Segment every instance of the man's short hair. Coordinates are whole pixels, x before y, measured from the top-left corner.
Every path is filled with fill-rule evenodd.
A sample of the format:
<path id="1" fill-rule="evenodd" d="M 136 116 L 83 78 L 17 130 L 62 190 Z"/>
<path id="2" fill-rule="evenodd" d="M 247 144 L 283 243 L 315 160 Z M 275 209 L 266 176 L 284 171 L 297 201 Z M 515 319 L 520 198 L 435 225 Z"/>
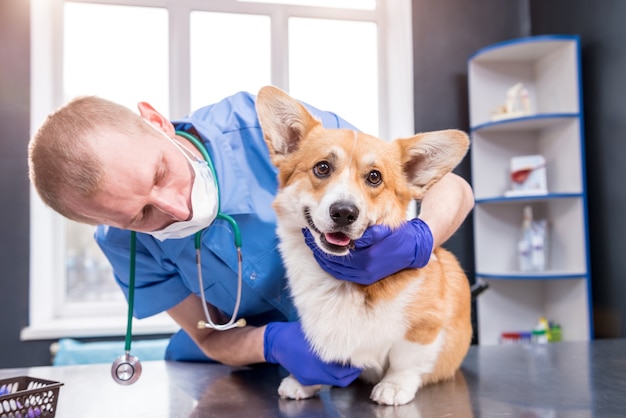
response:
<path id="1" fill-rule="evenodd" d="M 105 169 L 98 157 L 94 141 L 96 137 L 104 138 L 113 131 L 123 133 L 131 137 L 146 131 L 146 124 L 142 122 L 141 117 L 126 107 L 102 98 L 91 96 L 84 96 L 72 100 L 49 115 L 30 141 L 28 150 L 29 176 L 41 199 L 54 210 L 69 219 L 85 223 L 93 224 L 94 220 L 79 213 L 67 202 L 70 198 L 75 201 L 90 199 L 100 190 L 102 179 Z"/>

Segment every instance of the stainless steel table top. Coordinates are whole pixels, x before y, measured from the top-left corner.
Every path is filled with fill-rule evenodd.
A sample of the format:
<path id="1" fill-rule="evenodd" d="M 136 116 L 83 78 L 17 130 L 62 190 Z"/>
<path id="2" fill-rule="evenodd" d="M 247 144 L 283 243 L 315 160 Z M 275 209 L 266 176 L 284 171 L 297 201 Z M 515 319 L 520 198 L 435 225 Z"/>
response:
<path id="1" fill-rule="evenodd" d="M 143 362 L 143 376 L 133 386 L 119 386 L 111 380 L 109 364 L 78 366 L 42 367 L 0 370 L 0 379 L 24 375 L 63 382 L 59 394 L 56 417 L 109 417 L 113 418 L 136 417 L 255 417 L 371 417 L 380 418 L 403 417 L 526 417 L 626 417 L 626 340 L 597 340 L 592 342 L 574 342 L 539 345 L 521 345 L 472 347 L 454 381 L 423 387 L 411 404 L 398 407 L 379 406 L 369 400 L 370 385 L 357 381 L 347 388 L 324 388 L 318 397 L 309 400 L 293 401 L 279 399 L 275 391 L 285 372 L 272 365 L 261 365 L 248 368 L 233 368 L 215 364 L 160 362 Z"/>

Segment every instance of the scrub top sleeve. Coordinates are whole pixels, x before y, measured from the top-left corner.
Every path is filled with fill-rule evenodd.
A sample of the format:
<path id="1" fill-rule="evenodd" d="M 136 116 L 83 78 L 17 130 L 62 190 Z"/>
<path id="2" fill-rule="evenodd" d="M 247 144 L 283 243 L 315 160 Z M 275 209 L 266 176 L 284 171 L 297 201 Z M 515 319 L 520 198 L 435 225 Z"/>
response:
<path id="1" fill-rule="evenodd" d="M 357 130 L 359 129 L 353 126 L 353 125 L 341 118 L 337 115 L 336 114 L 331 112 L 326 112 L 328 113 L 335 118 L 336 127 L 338 128 L 345 129 Z"/>
<path id="2" fill-rule="evenodd" d="M 134 316 L 140 319 L 160 313 L 174 307 L 192 293 L 185 285 L 172 265 L 164 259 L 160 259 L 149 252 L 142 243 L 139 234 L 137 234 L 134 312 Z M 115 279 L 127 298 L 129 289 L 130 271 L 130 232 L 106 226 L 98 226 L 95 233 L 96 241 L 112 266 Z"/>

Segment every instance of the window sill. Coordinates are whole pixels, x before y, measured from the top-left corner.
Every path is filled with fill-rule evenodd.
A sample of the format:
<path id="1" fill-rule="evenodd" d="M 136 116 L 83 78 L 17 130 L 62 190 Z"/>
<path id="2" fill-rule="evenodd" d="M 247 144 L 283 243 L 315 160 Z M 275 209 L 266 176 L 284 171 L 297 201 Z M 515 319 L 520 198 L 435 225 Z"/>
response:
<path id="1" fill-rule="evenodd" d="M 20 338 L 22 341 L 56 339 L 70 337 L 77 338 L 125 336 L 127 316 L 106 316 L 101 317 L 61 318 L 53 318 L 43 323 L 33 324 L 21 330 Z M 139 320 L 133 319 L 133 335 L 143 335 L 172 334 L 181 328 L 166 314 L 160 314 L 155 316 Z"/>

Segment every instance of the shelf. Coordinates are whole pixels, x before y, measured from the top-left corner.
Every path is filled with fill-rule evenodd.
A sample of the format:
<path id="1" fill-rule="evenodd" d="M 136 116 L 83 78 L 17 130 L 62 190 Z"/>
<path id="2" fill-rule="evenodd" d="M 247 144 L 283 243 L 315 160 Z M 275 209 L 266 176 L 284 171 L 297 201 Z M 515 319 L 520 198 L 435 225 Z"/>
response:
<path id="1" fill-rule="evenodd" d="M 586 246 L 586 229 L 583 220 L 585 215 L 582 197 L 568 199 L 544 199 L 531 202 L 519 200 L 502 201 L 498 204 L 476 204 L 474 211 L 474 239 L 476 271 L 484 273 L 494 273 L 513 276 L 519 273 L 519 269 L 517 252 L 523 209 L 527 204 L 532 207 L 535 219 L 544 219 L 548 220 L 547 265 L 548 271 L 572 274 L 578 274 L 589 270 L 587 266 L 588 260 Z"/>
<path id="2" fill-rule="evenodd" d="M 568 272 L 545 271 L 541 272 L 518 272 L 514 273 L 508 272 L 501 273 L 491 272 L 490 273 L 484 272 L 476 272 L 476 276 L 483 279 L 500 280 L 552 280 L 575 279 L 586 279 L 587 273 L 585 272 Z"/>
<path id="3" fill-rule="evenodd" d="M 589 340 L 592 331 L 587 307 L 589 303 L 588 292 L 588 280 L 569 280 L 488 280 L 489 288 L 479 296 L 477 317 L 479 326 L 479 344 L 484 345 L 498 344 L 501 332 L 511 331 L 530 330 L 537 322 L 541 315 L 560 324 L 562 328 L 562 336 L 564 341 L 582 341 Z"/>
<path id="4" fill-rule="evenodd" d="M 487 197 L 474 200 L 476 204 L 499 204 L 522 203 L 528 203 L 553 200 L 556 199 L 577 199 L 583 197 L 583 193 L 551 193 L 544 195 L 537 195 L 517 196 L 511 197 L 501 196 Z"/>
<path id="5" fill-rule="evenodd" d="M 544 156 L 546 163 L 547 189 L 551 195 L 573 195 L 582 193 L 584 184 L 582 166 L 584 151 L 580 140 L 581 118 L 571 116 L 551 117 L 528 118 L 485 125 L 480 129 L 472 131 L 472 179 L 476 200 L 490 199 L 504 196 L 505 192 L 512 189 L 510 177 L 510 162 L 513 157 L 538 154 Z"/>
<path id="6" fill-rule="evenodd" d="M 519 62 L 523 63 L 536 61 L 546 56 L 551 54 L 563 46 L 563 42 L 571 41 L 577 39 L 577 36 L 567 35 L 544 35 L 510 40 L 492 45 L 479 50 L 469 57 L 469 60 L 476 63 L 490 63 L 499 62 L 512 63 Z"/>
<path id="7" fill-rule="evenodd" d="M 506 42 L 482 49 L 470 58 L 468 65 L 470 116 L 470 126 L 474 127 L 499 122 L 492 119 L 496 109 L 507 101 L 507 93 L 512 86 L 522 83 L 528 92 L 529 114 L 579 114 L 581 107 L 580 99 L 579 54 L 578 36 L 545 36 L 534 38 L 523 38 L 519 40 Z"/>
<path id="8" fill-rule="evenodd" d="M 545 113 L 541 114 L 528 115 L 519 117 L 486 122 L 470 129 L 473 133 L 484 132 L 503 132 L 526 131 L 532 131 L 545 129 L 569 120 L 580 117 L 580 113 Z"/>
<path id="9" fill-rule="evenodd" d="M 475 196 L 475 207 L 473 213 L 476 276 L 490 286 L 477 300 L 478 338 L 480 344 L 498 344 L 501 333 L 507 331 L 530 330 L 542 315 L 561 324 L 565 341 L 588 340 L 592 335 L 586 181 L 584 177 L 584 145 L 580 65 L 580 39 L 574 35 L 550 35 L 511 40 L 483 48 L 471 56 L 468 62 L 469 106 L 470 113 L 472 184 Z M 535 220 L 547 220 L 547 239 L 544 243 L 546 266 L 542 271 L 521 271 L 518 251 L 522 230 L 522 218 L 526 206 L 530 206 Z M 511 162 L 515 157 L 539 155 L 543 157 L 548 192 L 543 194 L 506 195 L 507 191 L 515 189 L 511 176 Z M 508 109 L 510 117 L 501 115 Z"/>

